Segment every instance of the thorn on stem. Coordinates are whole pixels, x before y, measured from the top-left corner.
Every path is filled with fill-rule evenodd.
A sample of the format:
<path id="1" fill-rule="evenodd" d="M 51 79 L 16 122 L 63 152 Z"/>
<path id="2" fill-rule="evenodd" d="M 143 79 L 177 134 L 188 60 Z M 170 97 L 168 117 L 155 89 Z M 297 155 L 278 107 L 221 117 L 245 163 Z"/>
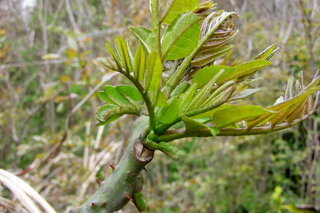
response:
<path id="1" fill-rule="evenodd" d="M 101 182 L 99 179 L 96 179 L 96 181 L 100 186 Z"/>
<path id="2" fill-rule="evenodd" d="M 103 202 L 102 205 L 104 208 L 107 204 L 107 202 Z"/>
<path id="3" fill-rule="evenodd" d="M 95 203 L 91 203 L 91 207 L 94 208 L 98 205 Z"/>
<path id="4" fill-rule="evenodd" d="M 133 202 L 133 198 L 129 195 L 127 195 L 124 197 Z"/>
<path id="5" fill-rule="evenodd" d="M 114 171 L 116 167 L 112 164 L 110 164 L 111 169 Z"/>

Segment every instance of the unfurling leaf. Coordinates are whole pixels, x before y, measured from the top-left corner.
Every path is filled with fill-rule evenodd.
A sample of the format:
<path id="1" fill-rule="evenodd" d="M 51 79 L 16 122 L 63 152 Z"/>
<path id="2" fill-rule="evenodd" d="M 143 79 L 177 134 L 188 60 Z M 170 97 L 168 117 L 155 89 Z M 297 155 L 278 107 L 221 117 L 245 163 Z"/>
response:
<path id="1" fill-rule="evenodd" d="M 273 112 L 264 108 L 259 106 L 247 105 L 243 106 L 235 105 L 229 105 L 229 107 L 225 107 L 222 109 L 217 111 L 213 114 L 211 118 L 213 123 L 218 127 L 221 128 L 247 119 L 254 118 L 259 117 L 257 116 L 272 114 Z"/>
<path id="2" fill-rule="evenodd" d="M 118 54 L 120 57 L 120 62 L 122 67 L 128 72 L 132 72 L 132 63 L 130 57 L 129 51 L 129 47 L 128 47 L 126 42 L 124 41 L 122 37 L 118 36 L 117 35 L 116 41 L 116 45 Z"/>
<path id="3" fill-rule="evenodd" d="M 308 115 L 314 110 L 309 108 L 305 107 L 309 101 L 310 106 L 311 104 L 312 106 L 312 101 L 310 104 L 310 95 L 315 92 L 320 90 L 320 87 L 313 87 L 308 89 L 304 92 L 288 100 L 282 100 L 284 101 L 268 108 L 268 110 L 277 111 L 277 113 L 270 115 L 264 115 L 260 116 L 254 120 L 248 121 L 247 120 L 247 124 L 248 128 L 252 128 L 256 126 L 263 126 L 269 123 L 274 126 L 275 125 L 280 123 L 291 122 L 296 119 L 301 119 L 304 115 Z"/>
<path id="4" fill-rule="evenodd" d="M 157 52 L 153 52 L 148 56 L 147 61 L 147 63 L 145 76 L 144 78 L 146 90 L 152 94 L 153 94 L 154 97 L 151 99 L 155 102 L 156 100 L 152 99 L 157 97 L 159 90 L 161 86 L 162 70 L 162 64 L 161 59 L 158 53 Z"/>
<path id="5" fill-rule="evenodd" d="M 223 74 L 217 79 L 217 83 L 220 84 L 223 82 L 222 79 L 234 72 L 235 72 L 235 68 L 233 67 L 223 66 L 215 65 L 211 65 L 213 66 L 208 66 L 197 71 L 193 76 L 192 80 L 193 82 L 198 84 L 199 88 L 203 87 L 205 85 L 222 70 L 225 70 Z"/>
<path id="6" fill-rule="evenodd" d="M 137 106 L 130 105 L 118 106 L 110 104 L 109 104 L 99 107 L 96 113 L 97 120 L 100 122 L 104 124 L 109 123 L 117 119 L 123 115 L 126 114 L 139 115 L 141 111 L 141 109 Z"/>
<path id="7" fill-rule="evenodd" d="M 212 5 L 213 8 L 208 8 L 204 10 L 211 11 L 211 13 L 206 16 L 202 23 L 201 32 L 201 38 L 202 46 L 200 50 L 197 54 L 192 61 L 192 66 L 197 67 L 202 67 L 212 64 L 215 60 L 224 56 L 233 49 L 233 45 L 229 44 L 235 39 L 238 34 L 238 30 L 236 30 L 233 23 L 230 19 L 236 13 L 232 12 L 227 12 L 213 11 L 214 6 Z"/>
<path id="8" fill-rule="evenodd" d="M 224 56 L 233 49 L 234 45 L 229 45 L 221 47 L 212 49 L 210 49 L 201 51 L 196 57 L 192 60 L 191 65 L 195 67 L 203 67 L 207 65 Z"/>
<path id="9" fill-rule="evenodd" d="M 276 44 L 274 44 L 272 45 L 267 48 L 262 52 L 260 53 L 256 59 L 269 60 L 273 57 L 276 52 L 280 49 Z"/>
<path id="10" fill-rule="evenodd" d="M 162 52 L 164 60 L 175 60 L 183 58 L 190 54 L 197 45 L 198 43 L 200 32 L 200 26 L 199 19 L 194 13 L 191 12 L 179 15 L 168 27 L 165 33 L 162 44 Z"/>
<path id="11" fill-rule="evenodd" d="M 146 67 L 146 55 L 145 51 L 142 46 L 139 46 L 137 49 L 134 59 L 134 68 L 133 70 L 135 78 L 139 80 L 141 82 L 143 82 L 144 78 L 145 71 Z"/>

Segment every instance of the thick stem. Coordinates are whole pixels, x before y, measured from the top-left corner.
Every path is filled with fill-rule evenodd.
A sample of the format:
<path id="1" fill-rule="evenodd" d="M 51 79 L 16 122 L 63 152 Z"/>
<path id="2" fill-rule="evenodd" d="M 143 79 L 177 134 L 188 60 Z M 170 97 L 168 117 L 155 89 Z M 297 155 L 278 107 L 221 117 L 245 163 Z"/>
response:
<path id="1" fill-rule="evenodd" d="M 107 180 L 103 181 L 100 187 L 93 196 L 90 197 L 88 201 L 81 206 L 78 212 L 83 213 L 111 213 L 121 209 L 128 203 L 135 193 L 141 192 L 143 183 L 141 175 L 140 177 L 139 175 L 141 171 L 153 158 L 154 151 L 149 150 L 139 141 L 135 141 L 129 145 L 126 151 L 115 170 Z"/>
<path id="2" fill-rule="evenodd" d="M 155 117 L 156 119 L 154 108 L 151 101 L 150 97 L 149 97 L 147 92 L 145 91 L 143 87 L 138 80 L 133 77 L 133 76 L 122 73 L 123 74 L 134 84 L 139 91 L 143 98 L 147 108 L 149 115 L 149 126 L 151 129 L 155 129 L 156 123 Z M 146 135 L 148 132 L 149 131 L 146 131 Z"/>

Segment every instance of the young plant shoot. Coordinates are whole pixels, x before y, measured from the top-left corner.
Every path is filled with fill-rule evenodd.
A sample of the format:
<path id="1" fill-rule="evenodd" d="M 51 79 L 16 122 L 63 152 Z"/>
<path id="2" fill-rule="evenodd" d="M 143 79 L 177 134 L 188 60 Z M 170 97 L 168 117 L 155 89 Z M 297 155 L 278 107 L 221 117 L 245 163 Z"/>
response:
<path id="1" fill-rule="evenodd" d="M 151 22 L 151 29 L 139 26 L 131 27 L 136 43 L 118 36 L 113 44 L 106 44 L 106 49 L 110 57 L 98 59 L 99 64 L 104 67 L 106 72 L 114 71 L 120 73 L 132 83 L 130 85 L 106 86 L 99 93 L 99 97 L 106 103 L 97 110 L 97 118 L 101 125 L 105 125 L 127 114 L 134 115 L 138 117 L 135 127 L 139 129 L 140 134 L 132 140 L 119 163 L 110 177 L 103 181 L 96 193 L 81 206 L 79 211 L 84 213 L 113 212 L 121 209 L 129 202 L 133 202 L 139 211 L 143 211 L 147 207 L 142 194 L 143 179 L 140 173 L 147 164 L 151 162 L 155 151 L 159 151 L 174 159 L 178 159 L 180 155 L 179 149 L 170 143 L 178 139 L 190 137 L 207 137 L 253 135 L 270 133 L 291 127 L 304 120 L 314 112 L 317 102 L 313 97 L 319 90 L 320 77 L 317 73 L 310 82 L 306 85 L 302 72 L 298 75 L 289 79 L 284 95 L 277 100 L 274 105 L 267 107 L 243 104 L 242 101 L 261 89 L 253 88 L 257 72 L 271 65 L 270 60 L 278 49 L 276 45 L 271 45 L 254 59 L 248 62 L 244 62 L 240 60 L 232 60 L 233 42 L 239 33 L 233 22 L 238 15 L 234 12 L 227 12 L 215 9 L 217 5 L 210 1 L 191 0 L 187 1 L 177 0 L 166 1 L 162 0 L 150 0 Z"/>

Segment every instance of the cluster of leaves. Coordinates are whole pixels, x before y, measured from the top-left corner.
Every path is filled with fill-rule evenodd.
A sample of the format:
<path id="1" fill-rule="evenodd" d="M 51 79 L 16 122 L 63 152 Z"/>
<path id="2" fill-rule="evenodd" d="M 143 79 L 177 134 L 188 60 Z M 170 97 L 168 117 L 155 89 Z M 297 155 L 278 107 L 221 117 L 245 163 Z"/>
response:
<path id="1" fill-rule="evenodd" d="M 69 63 L 49 65 L 49 71 L 43 66 L 28 66 L 8 69 L 8 80 L 12 85 L 6 89 L 3 73 L 6 73 L 7 68 L 0 74 L 2 107 L 7 108 L 0 113 L 2 143 L 1 148 L 1 168 L 16 168 L 13 159 L 18 158 L 18 168 L 27 168 L 33 160 L 41 159 L 48 153 L 48 149 L 58 142 L 63 134 L 64 120 L 67 116 L 69 103 L 74 104 L 83 99 L 90 89 L 95 87 L 103 77 L 100 73 L 89 67 L 82 71 L 78 62 L 78 55 L 74 54 L 74 50 L 67 49 L 68 59 L 74 59 L 74 63 Z M 248 57 L 257 53 L 257 48 L 277 39 L 283 46 L 281 54 L 277 54 L 275 65 L 271 67 L 270 72 L 260 73 L 267 80 L 254 84 L 263 84 L 268 90 L 254 95 L 254 101 L 268 103 L 279 94 L 278 90 L 289 72 L 303 69 L 308 78 L 309 60 L 307 42 L 303 34 L 294 1 L 279 1 L 276 9 L 268 13 L 265 8 L 271 8 L 273 1 L 246 1 L 236 2 L 231 8 L 241 12 L 241 38 L 249 38 L 254 44 L 252 50 L 245 39 L 238 40 L 234 56 Z M 43 168 L 34 174 L 24 176 L 37 187 L 43 189 L 42 193 L 55 207 L 59 211 L 81 200 L 79 180 L 86 180 L 91 191 L 95 187 L 94 180 L 89 178 L 94 172 L 78 163 L 87 159 L 85 150 L 90 149 L 92 154 L 100 154 L 94 146 L 94 136 L 98 128 L 92 128 L 93 132 L 84 131 L 84 126 L 88 127 L 92 117 L 91 112 L 96 106 L 96 98 L 91 98 L 75 115 L 70 127 L 72 135 L 53 163 L 56 170 Z M 31 62 L 43 54 L 42 30 L 38 14 L 43 13 L 47 21 L 49 51 L 56 53 L 65 48 L 68 34 L 74 35 L 67 13 L 64 3 L 51 1 L 42 11 L 37 3 L 36 11 L 31 14 L 30 22 L 23 16 L 24 21 L 20 21 L 18 9 L 13 16 L 4 9 L 2 18 L 9 17 L 18 21 L 2 22 L 11 34 L 0 38 L 0 53 L 2 47 L 8 47 L 8 41 L 12 48 L 6 50 L 6 60 L 0 57 L 0 63 Z M 146 17 L 147 6 L 144 1 L 109 1 L 95 0 L 93 1 L 71 2 L 71 6 L 77 13 L 76 22 L 89 43 L 83 48 L 92 50 L 88 59 L 100 55 L 103 50 L 101 42 L 110 36 L 104 32 L 121 32 L 122 26 L 149 21 Z M 237 152 L 209 161 L 213 157 L 225 152 L 225 147 L 213 152 L 210 147 L 211 140 L 207 140 L 201 151 L 194 151 L 195 146 L 203 144 L 197 138 L 189 157 L 192 164 L 184 170 L 180 170 L 181 177 L 186 177 L 186 171 L 190 172 L 190 177 L 216 176 L 206 182 L 221 182 L 230 180 L 226 185 L 226 189 L 237 188 L 244 175 L 249 179 L 256 177 L 256 185 L 261 185 L 260 179 L 266 178 L 265 174 L 253 174 L 244 172 L 227 180 L 230 173 L 235 173 L 242 168 L 243 164 L 250 165 L 254 162 L 265 162 L 260 156 L 240 161 L 234 157 L 243 154 L 242 145 Z M 288 157 L 297 158 L 298 152 L 278 153 L 283 159 L 274 158 L 275 163 L 283 165 L 282 172 L 276 170 L 277 176 L 267 176 L 270 182 L 282 179 L 288 171 L 301 174 L 302 183 L 290 178 L 278 182 L 285 190 L 285 196 L 289 197 L 286 183 L 291 179 L 293 185 L 298 188 L 305 185 L 314 183 L 306 177 L 310 172 L 303 166 L 306 162 L 287 161 Z M 210 184 L 206 191 L 202 191 L 201 203 L 193 203 L 194 207 L 205 211 L 202 204 L 206 202 L 212 205 L 222 205 L 229 211 L 226 199 L 240 194 L 235 191 L 222 190 L 226 195 L 218 195 L 220 187 L 214 188 Z M 162 158 L 166 163 L 156 162 L 149 171 L 154 171 L 154 181 L 164 180 L 163 184 L 157 184 L 156 190 L 152 188 L 149 193 L 156 203 L 163 194 L 169 194 L 167 189 L 158 194 L 154 192 L 167 182 L 161 169 L 168 164 L 168 168 L 184 167 L 186 163 L 181 164 Z M 103 135 L 99 150 L 107 150 L 105 141 L 118 140 L 130 134 L 131 118 L 118 128 L 120 119 L 105 129 L 108 133 Z M 179 186 L 179 180 L 169 187 L 176 191 L 172 193 L 186 202 L 191 193 L 201 194 L 200 189 L 205 190 L 200 183 L 207 183 L 202 179 L 186 194 Z M 196 9 L 196 4 L 190 3 L 190 9 L 185 11 L 194 11 L 202 20 L 211 13 L 204 9 L 205 5 Z M 258 199 L 247 198 L 248 203 L 268 202 L 259 195 L 269 192 L 252 193 L 247 184 L 242 188 L 250 195 L 254 194 Z M 17 134 L 23 142 L 15 148 L 12 137 L 15 127 L 17 128 Z M 169 70 L 173 62 L 169 61 L 165 64 L 163 78 L 168 78 Z M 295 203 L 312 198 L 308 196 L 300 195 L 290 202 Z M 177 202 L 170 199 L 165 195 L 166 206 L 174 206 Z M 52 171 L 56 174 L 52 185 L 46 181 Z M 143 37 L 144 29 L 147 36 L 150 30 L 139 27 L 134 35 L 139 36 L 139 28 Z M 247 150 L 250 157 L 262 148 Z M 314 48 L 317 57 L 319 54 L 319 46 L 316 41 Z M 269 136 L 258 144 L 269 144 L 270 140 Z M 313 13 L 316 26 L 320 14 Z M 230 158 L 230 164 L 223 164 L 222 159 Z M 175 0 L 176 4 L 185 5 L 186 1 Z M 215 142 L 225 142 L 225 138 L 215 138 Z M 302 148 L 301 158 L 309 158 Z M 220 198 L 216 203 L 212 204 L 212 196 Z M 241 192 L 242 198 L 238 203 L 243 203 L 246 195 Z M 61 156 L 68 156 L 68 160 L 61 161 Z M 229 2 L 225 1 L 222 7 L 228 7 Z M 216 173 L 225 170 L 226 176 Z M 101 177 L 106 176 L 109 170 L 106 169 Z M 54 84 L 61 75 L 60 84 Z M 188 203 L 178 202 L 183 206 L 187 207 Z M 229 207 L 233 206 L 233 201 L 229 201 Z M 299 139 L 296 144 L 305 143 Z M 120 18 L 117 14 L 127 14 Z M 34 37 L 37 42 L 29 42 Z M 66 190 L 74 194 L 65 194 Z M 6 8 L 5 2 L 0 7 Z M 260 165 L 253 169 L 260 170 Z M 273 188 L 276 183 L 269 183 Z M 139 102 L 141 110 L 143 102 Z M 36 111 L 35 116 L 29 114 Z M 305 127 L 309 133 L 311 128 Z M 241 9 L 242 4 L 248 5 Z M 290 8 L 290 14 L 285 13 Z M 118 141 L 117 146 L 123 144 Z M 118 160 L 113 158 L 114 164 Z M 51 166 L 50 161 L 46 166 Z M 244 141 L 242 137 L 237 139 Z M 213 163 L 219 161 L 219 165 Z M 158 212 L 164 212 L 163 208 Z"/>
<path id="2" fill-rule="evenodd" d="M 131 87 L 132 94 L 121 91 L 117 88 L 107 86 L 105 91 L 99 96 L 109 104 L 98 109 L 98 119 L 103 125 L 125 114 L 148 114 L 149 120 L 148 139 L 155 142 L 170 141 L 179 138 L 194 136 L 239 135 L 262 134 L 271 132 L 289 127 L 306 118 L 314 110 L 312 94 L 319 89 L 320 77 L 316 75 L 309 85 L 305 87 L 302 74 L 296 82 L 293 77 L 289 80 L 285 96 L 277 101 L 275 105 L 267 108 L 253 105 L 243 105 L 239 102 L 260 90 L 251 88 L 255 80 L 251 78 L 259 70 L 271 65 L 269 61 L 278 49 L 275 44 L 269 47 L 254 60 L 249 62 L 230 61 L 231 51 L 233 47 L 231 43 L 238 33 L 232 21 L 236 14 L 234 12 L 216 11 L 216 5 L 209 1 L 201 4 L 198 0 L 189 1 L 187 5 L 177 1 L 171 1 L 162 14 L 157 0 L 151 0 L 150 4 L 152 19 L 152 30 L 141 27 L 133 27 L 132 31 L 139 43 L 134 55 L 129 42 L 117 37 L 114 50 L 109 43 L 105 45 L 112 59 L 101 59 L 100 63 L 112 70 L 120 72 L 130 80 L 136 88 Z M 135 103 L 143 100 L 146 106 L 147 112 L 144 112 L 140 105 Z M 132 97 L 137 95 L 139 91 L 141 95 L 139 100 Z M 162 36 L 161 30 L 162 27 L 166 28 Z M 168 130 L 173 127 L 173 132 Z"/>

